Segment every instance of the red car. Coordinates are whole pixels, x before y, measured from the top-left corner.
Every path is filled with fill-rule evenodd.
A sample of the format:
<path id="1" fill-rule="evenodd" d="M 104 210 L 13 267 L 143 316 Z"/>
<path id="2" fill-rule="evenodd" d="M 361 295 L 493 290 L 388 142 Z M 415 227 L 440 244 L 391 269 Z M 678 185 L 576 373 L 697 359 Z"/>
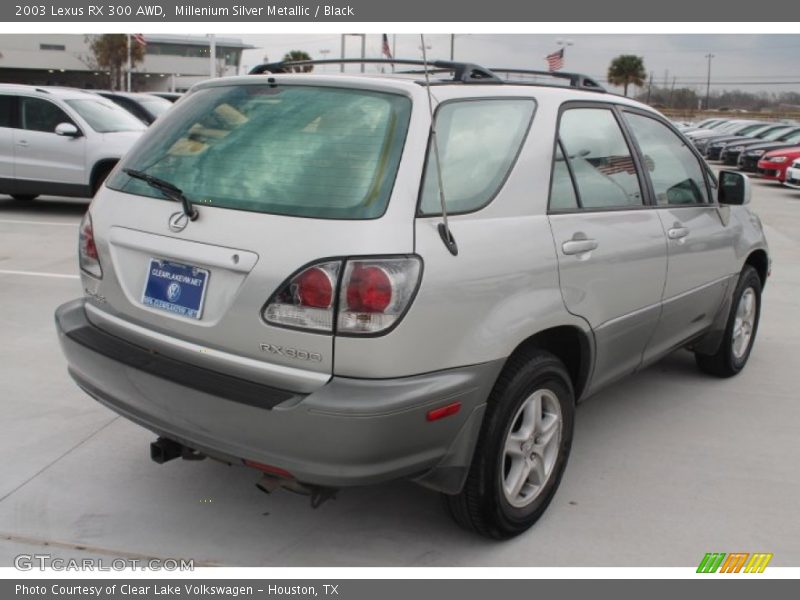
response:
<path id="1" fill-rule="evenodd" d="M 785 181 L 786 171 L 795 159 L 800 158 L 800 146 L 795 146 L 771 151 L 764 154 L 757 163 L 757 173 L 764 179 L 782 182 Z"/>

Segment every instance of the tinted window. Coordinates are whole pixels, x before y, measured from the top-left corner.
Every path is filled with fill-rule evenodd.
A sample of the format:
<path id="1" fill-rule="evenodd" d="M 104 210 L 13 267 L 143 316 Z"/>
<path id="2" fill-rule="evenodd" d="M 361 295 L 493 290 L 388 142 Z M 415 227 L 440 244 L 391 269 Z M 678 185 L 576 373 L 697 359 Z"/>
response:
<path id="1" fill-rule="evenodd" d="M 654 119 L 626 112 L 625 117 L 642 152 L 658 205 L 695 204 L 708 202 L 708 196 L 702 167 L 698 159 L 687 146 L 684 141 L 665 125 Z"/>
<path id="2" fill-rule="evenodd" d="M 642 195 L 633 158 L 620 128 L 611 110 L 599 108 L 577 108 L 566 110 L 561 116 L 559 136 L 576 181 L 582 208 L 611 208 L 643 205 Z"/>
<path id="3" fill-rule="evenodd" d="M 13 108 L 15 100 L 15 96 L 0 95 L 0 127 L 7 127 L 5 128 L 13 127 Z"/>
<path id="4" fill-rule="evenodd" d="M 21 97 L 20 107 L 21 115 L 21 127 L 24 129 L 43 132 L 54 133 L 56 126 L 61 123 L 74 123 L 64 111 L 54 104 L 48 101 L 37 98 L 25 97 Z"/>
<path id="5" fill-rule="evenodd" d="M 443 189 L 448 211 L 461 212 L 476 210 L 489 202 L 497 192 L 507 176 L 517 156 L 528 129 L 535 107 L 533 100 L 511 99 L 493 99 L 452 102 L 442 105 L 436 113 L 436 124 Z M 422 191 L 421 210 L 422 214 L 439 214 L 441 209 L 435 151 L 429 148 Z"/>
<path id="6" fill-rule="evenodd" d="M 166 113 L 157 128 L 149 130 L 146 141 L 124 159 L 124 167 L 143 171 L 170 182 L 182 189 L 190 200 L 206 205 L 277 214 L 326 218 L 363 219 L 379 217 L 386 208 L 402 152 L 411 109 L 410 99 L 400 95 L 359 90 L 304 86 L 274 86 L 266 85 L 215 86 L 197 91 Z M 115 189 L 161 199 L 162 194 L 142 182 L 131 178 L 120 169 L 107 185 Z"/>
<path id="7" fill-rule="evenodd" d="M 557 147 L 554 162 L 552 179 L 550 197 L 550 209 L 555 211 L 576 209 L 578 206 L 577 198 L 566 161 L 559 144 Z"/>

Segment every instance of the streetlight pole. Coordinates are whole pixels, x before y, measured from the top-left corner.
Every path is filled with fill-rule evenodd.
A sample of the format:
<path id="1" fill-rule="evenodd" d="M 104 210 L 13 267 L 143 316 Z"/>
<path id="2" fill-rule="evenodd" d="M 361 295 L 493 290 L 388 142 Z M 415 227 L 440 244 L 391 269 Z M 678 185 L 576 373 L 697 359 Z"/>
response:
<path id="1" fill-rule="evenodd" d="M 711 62 L 715 55 L 710 53 L 704 56 L 707 58 L 708 63 L 707 74 L 707 86 L 705 102 L 705 106 L 706 110 L 709 110 L 710 92 L 711 68 Z"/>
<path id="2" fill-rule="evenodd" d="M 454 61 L 454 50 L 455 34 L 450 34 L 450 62 Z"/>

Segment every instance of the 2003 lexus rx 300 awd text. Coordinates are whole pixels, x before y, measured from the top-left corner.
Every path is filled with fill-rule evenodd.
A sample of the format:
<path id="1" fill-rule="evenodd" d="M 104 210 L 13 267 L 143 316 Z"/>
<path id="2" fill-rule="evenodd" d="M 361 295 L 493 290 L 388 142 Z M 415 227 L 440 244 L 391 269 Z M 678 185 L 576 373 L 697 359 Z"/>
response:
<path id="1" fill-rule="evenodd" d="M 691 145 L 660 114 L 634 101 L 612 95 L 584 76 L 559 74 L 552 85 L 526 84 L 474 65 L 436 62 L 434 80 L 421 74 L 352 76 L 283 73 L 287 65 L 264 65 L 251 75 L 204 82 L 154 124 L 100 188 L 80 228 L 79 256 L 84 297 L 59 307 L 55 318 L 71 375 L 90 396 L 159 436 L 150 449 L 156 461 L 207 456 L 262 470 L 262 487 L 309 491 L 318 501 L 331 489 L 405 478 L 442 493 L 456 522 L 489 537 L 504 538 L 523 532 L 539 518 L 555 494 L 570 453 L 576 402 L 678 348 L 691 348 L 702 371 L 726 378 L 744 368 L 755 338 L 770 259 L 760 221 L 749 207 L 749 182 L 743 174 L 723 171 L 717 180 Z"/>

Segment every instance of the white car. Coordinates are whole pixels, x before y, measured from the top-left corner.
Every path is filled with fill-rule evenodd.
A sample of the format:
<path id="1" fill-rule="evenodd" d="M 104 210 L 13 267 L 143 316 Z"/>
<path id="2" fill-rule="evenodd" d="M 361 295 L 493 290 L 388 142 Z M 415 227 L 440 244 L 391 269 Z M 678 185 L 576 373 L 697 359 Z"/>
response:
<path id="1" fill-rule="evenodd" d="M 800 159 L 796 159 L 788 169 L 787 169 L 785 178 L 784 183 L 785 186 L 795 189 L 800 189 Z"/>
<path id="2" fill-rule="evenodd" d="M 0 88 L 0 193 L 9 195 L 19 200 L 31 200 L 42 194 L 66 196 L 91 197 L 114 166 L 146 129 L 145 125 L 125 110 L 112 102 L 96 95 L 73 89 L 65 88 L 2 84 Z"/>

